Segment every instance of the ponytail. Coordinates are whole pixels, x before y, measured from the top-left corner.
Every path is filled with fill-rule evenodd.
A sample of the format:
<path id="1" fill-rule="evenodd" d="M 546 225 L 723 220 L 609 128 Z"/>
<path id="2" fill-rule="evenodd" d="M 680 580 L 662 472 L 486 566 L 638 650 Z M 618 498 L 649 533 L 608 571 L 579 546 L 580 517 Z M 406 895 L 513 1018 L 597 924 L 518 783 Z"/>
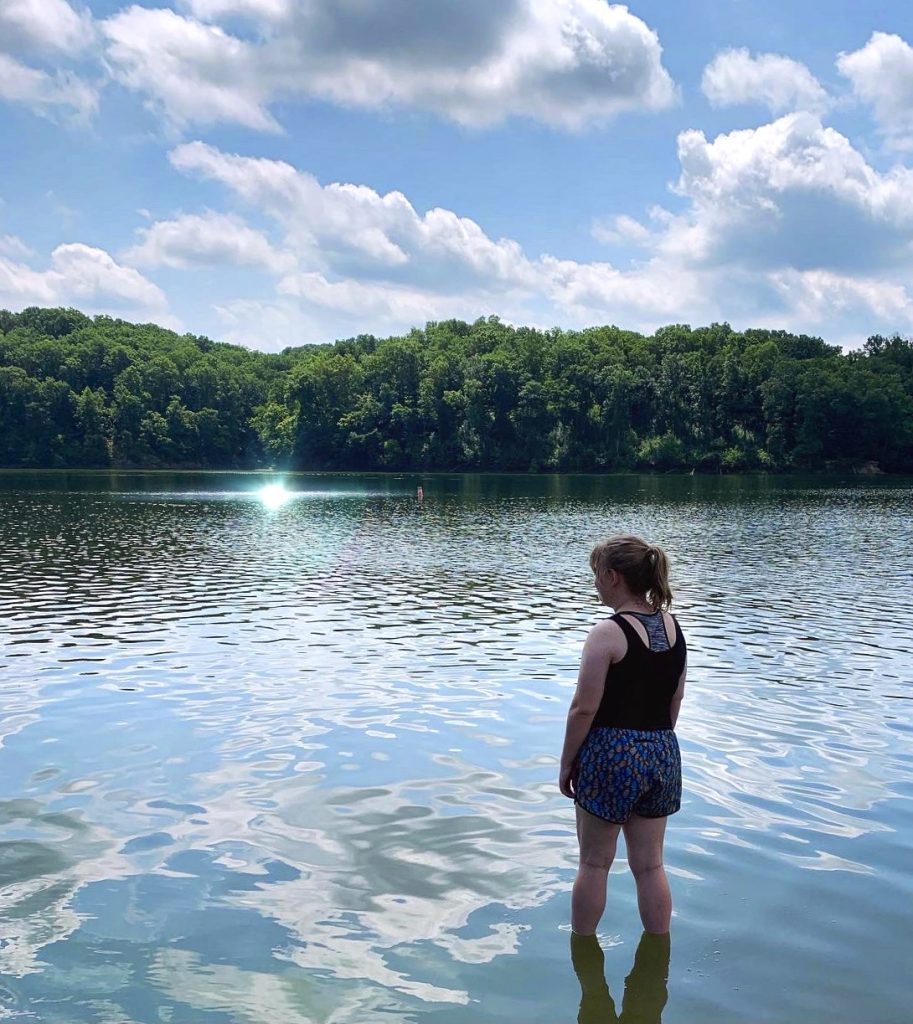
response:
<path id="1" fill-rule="evenodd" d="M 604 572 L 611 568 L 623 576 L 632 593 L 643 596 L 658 609 L 668 609 L 673 599 L 669 581 L 668 559 L 663 549 L 656 545 L 651 545 L 639 537 L 628 535 L 618 535 L 596 545 L 590 554 L 590 566 L 594 573 Z"/>
<path id="2" fill-rule="evenodd" d="M 649 576 L 650 582 L 646 592 L 647 598 L 656 608 L 667 610 L 672 602 L 672 594 L 668 577 L 668 559 L 663 549 L 657 546 L 648 545 L 646 556 L 645 575 Z"/>

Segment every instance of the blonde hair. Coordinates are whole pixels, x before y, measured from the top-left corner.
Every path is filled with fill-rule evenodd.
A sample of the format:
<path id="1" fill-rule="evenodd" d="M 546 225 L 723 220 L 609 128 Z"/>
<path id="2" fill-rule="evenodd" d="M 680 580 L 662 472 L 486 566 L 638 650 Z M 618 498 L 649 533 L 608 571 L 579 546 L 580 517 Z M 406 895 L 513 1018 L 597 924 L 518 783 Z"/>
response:
<path id="1" fill-rule="evenodd" d="M 633 594 L 646 596 L 647 600 L 657 608 L 667 610 L 673 601 L 668 579 L 668 561 L 664 551 L 658 546 L 649 544 L 641 538 L 633 535 L 617 535 L 597 544 L 591 552 L 589 562 L 594 574 L 605 573 L 609 568 L 620 573 Z"/>

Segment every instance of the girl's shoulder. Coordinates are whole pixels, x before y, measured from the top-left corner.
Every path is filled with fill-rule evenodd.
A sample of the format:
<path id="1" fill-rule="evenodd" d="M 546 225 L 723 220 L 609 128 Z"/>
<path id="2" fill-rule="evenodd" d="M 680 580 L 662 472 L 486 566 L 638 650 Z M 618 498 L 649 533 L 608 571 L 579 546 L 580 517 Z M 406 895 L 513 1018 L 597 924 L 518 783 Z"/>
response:
<path id="1" fill-rule="evenodd" d="M 664 611 L 663 616 L 671 648 L 680 644 L 685 645 L 685 638 L 678 619 L 676 615 L 669 611 Z"/>

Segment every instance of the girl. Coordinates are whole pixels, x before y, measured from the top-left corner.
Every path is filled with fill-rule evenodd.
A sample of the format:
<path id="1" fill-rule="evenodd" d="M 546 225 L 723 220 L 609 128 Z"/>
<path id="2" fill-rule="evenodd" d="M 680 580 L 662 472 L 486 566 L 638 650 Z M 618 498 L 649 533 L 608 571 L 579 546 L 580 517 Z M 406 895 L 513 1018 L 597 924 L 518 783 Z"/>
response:
<path id="1" fill-rule="evenodd" d="M 663 844 L 667 818 L 681 807 L 681 761 L 674 729 L 685 688 L 686 644 L 676 619 L 666 610 L 672 602 L 666 554 L 638 537 L 621 535 L 597 544 L 589 558 L 601 602 L 615 610 L 613 615 L 593 628 L 584 645 L 576 691 L 569 711 L 559 778 L 561 793 L 575 800 L 580 860 L 572 897 L 571 931 L 581 935 L 594 934 L 605 907 L 607 875 L 614 858 L 619 831 L 624 832 L 628 861 L 636 880 L 639 909 L 645 932 L 667 934 L 671 916 L 671 896 L 663 865 Z"/>

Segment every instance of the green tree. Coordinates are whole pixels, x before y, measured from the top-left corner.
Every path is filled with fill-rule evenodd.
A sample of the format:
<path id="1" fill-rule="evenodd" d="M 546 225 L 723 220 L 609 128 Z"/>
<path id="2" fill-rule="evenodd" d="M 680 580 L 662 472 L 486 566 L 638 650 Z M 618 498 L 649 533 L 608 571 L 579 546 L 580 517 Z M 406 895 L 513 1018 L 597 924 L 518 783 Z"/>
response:
<path id="1" fill-rule="evenodd" d="M 761 329 L 738 332 L 726 323 L 699 327 L 668 325 L 647 336 L 610 325 L 575 331 L 513 327 L 492 316 L 470 324 L 455 320 L 432 322 L 401 337 L 361 335 L 331 344 L 301 345 L 273 355 L 105 316 L 88 317 L 76 310 L 31 308 L 15 313 L 0 309 L 0 463 L 10 466 L 175 466 L 249 467 L 272 464 L 293 468 L 559 470 L 628 469 L 723 471 L 850 468 L 871 460 L 892 471 L 913 471 L 913 344 L 905 338 L 873 335 L 860 350 L 846 353 L 819 338 Z"/>

